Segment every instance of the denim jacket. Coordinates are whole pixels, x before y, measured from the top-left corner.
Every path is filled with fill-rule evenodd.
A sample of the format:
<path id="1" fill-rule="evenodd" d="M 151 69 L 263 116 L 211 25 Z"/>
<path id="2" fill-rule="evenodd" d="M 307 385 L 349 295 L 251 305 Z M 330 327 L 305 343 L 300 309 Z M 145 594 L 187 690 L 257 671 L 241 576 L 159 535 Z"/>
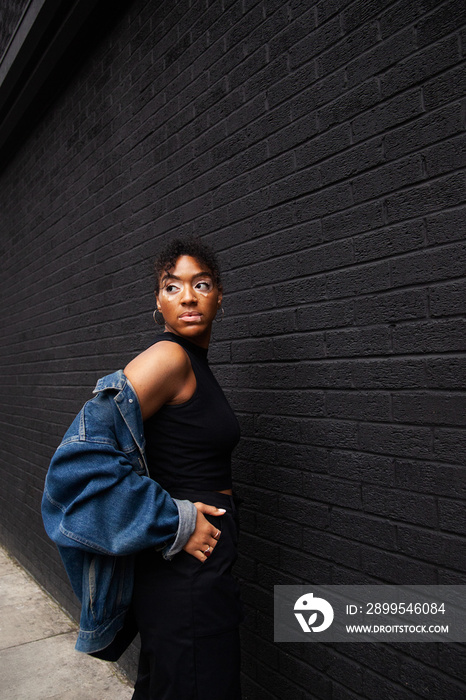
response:
<path id="1" fill-rule="evenodd" d="M 195 506 L 189 501 L 173 499 L 148 474 L 142 418 L 137 396 L 123 370 L 99 379 L 94 392 L 96 396 L 85 404 L 70 426 L 50 463 L 42 501 L 42 515 L 47 534 L 57 545 L 73 589 L 81 603 L 80 628 L 76 645 L 77 650 L 105 657 L 105 650 L 123 627 L 132 597 L 135 552 L 150 548 L 162 551 L 162 556 L 169 560 L 182 549 L 195 527 L 197 514 Z"/>

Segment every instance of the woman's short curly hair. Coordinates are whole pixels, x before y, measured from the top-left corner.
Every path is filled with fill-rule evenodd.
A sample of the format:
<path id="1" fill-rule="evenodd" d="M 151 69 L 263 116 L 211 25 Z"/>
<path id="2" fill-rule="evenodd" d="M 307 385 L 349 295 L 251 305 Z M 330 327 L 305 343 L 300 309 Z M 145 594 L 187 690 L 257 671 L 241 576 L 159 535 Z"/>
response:
<path id="1" fill-rule="evenodd" d="M 161 250 L 156 257 L 154 264 L 155 280 L 155 293 L 159 294 L 161 276 L 165 273 L 169 273 L 175 266 L 177 261 L 180 256 L 190 256 L 205 266 L 210 272 L 217 287 L 221 288 L 221 279 L 219 263 L 216 255 L 211 247 L 195 237 L 185 238 L 174 239 Z"/>

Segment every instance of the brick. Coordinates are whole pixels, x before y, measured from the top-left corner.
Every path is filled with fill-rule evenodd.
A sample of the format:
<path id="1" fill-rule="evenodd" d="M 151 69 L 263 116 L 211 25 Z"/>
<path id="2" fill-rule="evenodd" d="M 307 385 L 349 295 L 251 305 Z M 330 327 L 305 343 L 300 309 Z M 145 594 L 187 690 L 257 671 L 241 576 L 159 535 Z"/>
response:
<path id="1" fill-rule="evenodd" d="M 250 236 L 252 230 L 258 235 L 267 235 L 280 229 L 287 225 L 290 219 L 291 205 L 286 204 L 273 210 L 263 210 L 250 217 L 248 221 L 233 222 L 229 225 L 227 221 L 223 227 L 226 237 L 230 240 L 247 240 Z M 224 234 L 221 232 L 217 232 L 217 237 Z M 201 227 L 199 231 L 206 230 Z M 218 224 L 215 229 L 219 228 Z"/>
<path id="2" fill-rule="evenodd" d="M 361 574 L 366 573 L 384 583 L 406 585 L 406 581 L 410 581 L 410 585 L 437 585 L 437 571 L 436 567 L 433 563 L 429 562 L 420 561 L 417 554 L 407 555 L 404 553 L 392 553 L 378 550 L 373 548 L 366 548 L 362 550 L 362 559 Z M 412 526 L 406 526 L 406 531 L 411 532 Z"/>
<path id="3" fill-rule="evenodd" d="M 321 228 L 319 220 L 315 222 L 306 222 L 303 224 L 294 226 L 290 229 L 285 231 L 280 231 L 271 237 L 269 243 L 270 251 L 273 256 L 278 256 L 307 248 L 318 243 L 322 242 Z"/>
<path id="4" fill-rule="evenodd" d="M 228 214 L 229 222 L 235 222 L 253 215 L 262 210 L 263 205 L 266 193 L 263 189 L 247 195 L 240 200 L 235 200 L 232 204 L 228 205 Z"/>
<path id="5" fill-rule="evenodd" d="M 347 75 L 349 88 L 363 81 L 372 76 L 379 74 L 405 57 L 414 51 L 416 47 L 415 35 L 414 28 L 409 27 L 384 41 L 377 44 L 371 49 L 363 53 L 352 61 L 347 66 Z"/>
<path id="6" fill-rule="evenodd" d="M 351 123 L 352 132 L 356 141 L 364 140 L 374 135 L 388 130 L 423 113 L 422 93 L 419 88 L 415 88 L 400 95 L 384 101 L 380 104 L 354 118 Z M 385 152 L 390 153 L 390 141 L 385 141 Z M 397 141 L 396 136 L 392 138 Z"/>
<path id="7" fill-rule="evenodd" d="M 312 583 L 317 586 L 320 582 L 323 585 L 330 580 L 331 574 L 331 566 L 329 562 L 321 560 L 313 556 L 306 553 L 295 551 L 290 548 L 288 549 L 282 549 L 280 559 L 280 570 L 293 576 L 301 579 L 305 582 Z"/>
<path id="8" fill-rule="evenodd" d="M 288 200 L 293 200 L 301 196 L 303 196 L 320 188 L 321 184 L 320 171 L 318 167 L 314 167 L 289 176 L 285 179 L 273 185 L 270 189 L 270 202 L 272 206 Z"/>
<path id="9" fill-rule="evenodd" d="M 311 302 L 322 301 L 326 295 L 326 289 L 325 278 L 322 274 L 320 277 L 308 278 L 300 280 L 295 280 L 278 284 L 274 288 L 275 298 L 278 306 L 296 306 L 300 304 L 305 304 Z"/>
<path id="10" fill-rule="evenodd" d="M 299 689 L 295 682 L 291 680 L 285 681 L 283 677 L 279 675 L 277 671 L 265 665 L 264 668 L 258 668 L 258 680 L 261 685 L 272 693 L 279 693 L 279 697 L 285 700 L 303 700 L 303 691 Z"/>
<path id="11" fill-rule="evenodd" d="M 383 206 L 381 202 L 374 202 L 360 205 L 351 209 L 334 215 L 324 216 L 322 223 L 322 230 L 324 239 L 329 240 L 339 238 L 345 238 L 377 228 L 384 224 L 384 217 Z"/>
<path id="12" fill-rule="evenodd" d="M 284 654 L 281 660 L 281 666 L 280 670 L 302 687 L 307 695 L 309 688 L 312 688 L 312 693 L 315 698 L 328 698 L 331 691 L 331 681 L 325 674 L 317 671 L 313 668 L 310 669 L 308 664 L 301 661 L 290 654 Z"/>
<path id="13" fill-rule="evenodd" d="M 310 28 L 308 35 L 301 41 L 290 48 L 290 55 L 291 67 L 295 68 L 300 65 L 309 61 L 322 53 L 327 47 L 336 42 L 341 38 L 341 28 L 339 18 L 337 17 L 314 29 Z"/>
<path id="14" fill-rule="evenodd" d="M 355 693 L 340 685 L 334 684 L 332 690 L 334 700 L 357 700 L 362 696 Z M 343 680 L 346 680 L 346 677 L 343 677 Z"/>
<path id="15" fill-rule="evenodd" d="M 373 21 L 363 25 L 362 27 L 351 33 L 344 27 L 344 33 L 342 38 L 338 43 L 322 54 L 320 56 L 318 61 L 320 74 L 324 74 L 329 73 L 346 64 L 354 58 L 375 45 L 378 40 L 378 27 L 377 22 Z M 343 17 L 343 26 L 344 24 L 344 15 Z"/>
<path id="16" fill-rule="evenodd" d="M 410 423 L 459 426 L 466 425 L 466 396 L 459 394 L 450 395 L 437 392 L 416 392 L 408 396 L 403 394 L 393 396 L 393 415 L 395 420 Z"/>
<path id="17" fill-rule="evenodd" d="M 396 533 L 394 524 L 367 514 L 344 511 L 338 508 L 333 508 L 331 512 L 330 524 L 329 529 L 335 534 L 346 538 L 349 531 L 356 540 L 388 550 L 396 550 Z"/>
<path id="18" fill-rule="evenodd" d="M 207 113 L 204 110 L 204 102 L 202 93 L 194 104 L 194 108 L 197 115 L 205 114 L 205 119 L 214 124 L 234 114 L 243 104 L 243 95 L 241 87 L 231 92 L 227 91 L 224 97 L 216 100 L 214 100 L 215 95 L 219 97 L 224 89 L 224 80 L 220 84 L 216 83 L 212 88 L 212 105 Z M 229 125 L 227 125 L 228 132 L 230 130 Z"/>
<path id="19" fill-rule="evenodd" d="M 349 269 L 333 272 L 327 274 L 327 293 L 329 298 L 351 297 L 359 295 L 373 293 L 390 287 L 390 268 L 388 262 L 383 261 L 378 263 L 353 267 Z"/>
<path id="20" fill-rule="evenodd" d="M 456 319 L 445 321 L 427 321 L 407 324 L 393 329 L 393 348 L 396 353 L 417 352 L 440 352 L 445 351 L 446 341 L 448 345 L 449 352 L 457 351 L 462 352 L 464 349 L 464 319 Z"/>
<path id="21" fill-rule="evenodd" d="M 228 81 L 230 89 L 234 89 L 245 83 L 250 77 L 256 75 L 257 72 L 266 66 L 267 62 L 267 56 L 265 47 L 261 47 L 249 58 L 242 63 L 229 75 L 229 79 Z"/>
<path id="22" fill-rule="evenodd" d="M 432 79 L 426 83 L 423 90 L 424 94 L 425 104 L 427 109 L 434 109 L 449 102 L 460 100 L 464 93 L 465 87 L 464 66 L 454 68 Z"/>
<path id="23" fill-rule="evenodd" d="M 441 37 L 457 30 L 460 26 L 464 25 L 466 18 L 466 10 L 463 3 L 454 0 L 450 0 L 439 7 L 436 11 L 421 19 L 417 25 L 417 34 L 419 46 L 423 46 L 434 42 Z"/>
<path id="24" fill-rule="evenodd" d="M 440 700 L 459 700 L 464 692 L 464 684 L 451 681 L 439 674 L 427 668 L 417 668 L 415 663 L 408 659 L 402 661 L 400 668 L 400 679 L 408 689 L 414 692 L 421 692 L 428 693 L 435 692 L 436 697 Z"/>
<path id="25" fill-rule="evenodd" d="M 368 142 L 345 151 L 338 155 L 325 161 L 320 167 L 322 182 L 325 185 L 339 180 L 348 178 L 382 163 L 383 161 L 382 142 L 382 138 L 376 138 Z"/>
<path id="26" fill-rule="evenodd" d="M 434 436 L 434 452 L 436 457 L 443 461 L 448 461 L 450 464 L 463 463 L 466 452 L 466 435 L 461 429 L 446 428 L 436 428 Z"/>
<path id="27" fill-rule="evenodd" d="M 383 489 L 376 486 L 362 484 L 362 492 L 363 506 L 364 510 L 380 517 L 386 517 L 396 521 L 405 521 L 419 524 L 428 527 L 436 527 L 438 523 L 436 500 L 432 497 L 404 491 Z"/>
<path id="28" fill-rule="evenodd" d="M 222 3 L 222 9 L 216 11 L 217 16 L 216 21 L 210 23 L 209 30 L 209 41 L 214 42 L 225 34 L 242 16 L 242 8 L 240 3 L 235 2 L 227 8 L 225 7 L 225 3 Z"/>
<path id="29" fill-rule="evenodd" d="M 319 558 L 344 565 L 350 568 L 359 568 L 360 554 L 360 544 L 344 540 L 340 537 L 335 536 L 319 531 L 314 531 L 309 528 L 303 528 L 303 550 L 310 553 Z"/>
<path id="30" fill-rule="evenodd" d="M 415 220 L 388 227 L 355 237 L 353 241 L 354 257 L 356 262 L 363 262 L 378 259 L 382 257 L 388 257 L 418 249 L 424 246 L 425 238 L 424 222 L 421 220 Z"/>
<path id="31" fill-rule="evenodd" d="M 308 140 L 318 132 L 316 115 L 307 115 L 287 126 L 271 136 L 268 141 L 269 150 L 270 156 L 275 156 L 288 149 L 291 149 Z"/>
<path id="32" fill-rule="evenodd" d="M 458 569 L 458 565 L 464 555 L 464 541 L 454 536 L 426 530 L 409 528 L 400 525 L 399 530 L 399 537 L 400 551 L 419 559 L 439 565 L 443 565 L 449 568 Z"/>
<path id="33" fill-rule="evenodd" d="M 368 483 L 374 483 L 379 485 L 394 486 L 395 480 L 393 458 L 369 453 L 332 450 L 330 457 L 330 461 L 328 471 L 332 476 L 359 482 Z"/>
<path id="34" fill-rule="evenodd" d="M 260 4 L 256 4 L 250 8 L 245 7 L 243 10 L 243 16 L 227 33 L 224 39 L 227 49 L 239 46 L 244 50 L 241 43 L 245 40 L 251 40 L 252 38 L 259 29 L 259 27 L 263 21 L 263 10 Z"/>
<path id="35" fill-rule="evenodd" d="M 463 677 L 461 670 L 464 663 L 464 650 L 461 645 L 448 644 L 446 649 L 441 649 L 439 653 L 439 666 L 443 672 L 454 678 L 458 678 L 458 680 L 462 681 Z"/>
<path id="36" fill-rule="evenodd" d="M 339 481 L 329 477 L 310 473 L 303 476 L 303 495 L 315 501 L 337 505 L 347 508 L 352 508 L 357 510 L 361 510 L 361 495 L 359 486 L 343 480 Z"/>
<path id="37" fill-rule="evenodd" d="M 430 244 L 446 243 L 450 241 L 463 240 L 463 232 L 462 228 L 464 220 L 464 207 L 442 212 L 426 217 L 427 242 Z"/>
<path id="38" fill-rule="evenodd" d="M 441 529 L 464 535 L 466 524 L 464 502 L 451 500 L 439 499 L 438 505 L 439 511 L 439 524 Z"/>
<path id="39" fill-rule="evenodd" d="M 461 137 L 450 141 L 446 144 L 442 143 L 434 146 L 427 150 L 423 155 L 427 175 L 431 177 L 459 169 L 464 166 L 466 162 L 465 153 L 466 148 L 465 137 Z"/>
<path id="40" fill-rule="evenodd" d="M 389 196 L 385 200 L 388 220 L 390 223 L 422 214 L 429 214 L 440 209 L 455 205 L 465 200 L 466 190 L 463 174 L 458 174 L 442 178 L 431 183 L 417 186 Z"/>
<path id="41" fill-rule="evenodd" d="M 368 672 L 364 677 L 364 692 L 367 697 L 371 697 L 374 693 L 378 693 L 379 697 L 383 700 L 409 700 L 412 694 L 411 691 L 400 685 L 399 682 L 390 682 L 385 679 L 381 679 L 377 673 Z"/>
<path id="42" fill-rule="evenodd" d="M 365 0 L 358 0 L 354 3 L 349 8 L 345 8 L 342 13 L 342 23 L 345 31 L 348 32 L 353 30 L 361 25 L 365 25 L 370 20 L 381 13 L 387 5 L 391 5 L 388 0 Z"/>
<path id="43" fill-rule="evenodd" d="M 329 391 L 326 395 L 325 405 L 329 416 L 342 419 L 346 418 L 354 420 L 390 420 L 390 398 L 388 394 L 382 394 L 379 392 L 369 392 L 349 391 L 343 392 L 333 391 Z"/>
<path id="44" fill-rule="evenodd" d="M 360 427 L 360 444 L 362 449 L 372 451 L 376 453 L 387 454 L 404 457 L 416 456 L 421 457 L 428 457 L 432 456 L 433 446 L 432 431 L 426 427 L 420 427 L 402 426 L 383 424 L 367 424 Z"/>
<path id="45" fill-rule="evenodd" d="M 289 444 L 285 444 L 277 445 L 277 464 L 308 471 L 327 473 L 328 469 L 328 454 L 325 448 L 318 447 L 313 445 L 305 445 L 300 443 L 293 446 Z"/>
<path id="46" fill-rule="evenodd" d="M 346 0 L 329 0 L 325 1 L 321 0 L 322 1 L 317 3 L 317 20 L 319 25 L 323 24 L 331 17 L 335 14 L 339 13 L 341 9 L 345 7 L 346 3 Z"/>
<path id="47" fill-rule="evenodd" d="M 302 252 L 297 261 L 297 269 L 301 275 L 314 275 L 319 274 L 330 269 L 341 267 L 348 265 L 353 261 L 353 255 L 351 241 L 337 241 L 310 248 Z"/>
<path id="48" fill-rule="evenodd" d="M 369 173 L 359 176 L 353 180 L 353 195 L 355 203 L 370 199 L 374 199 L 383 195 L 411 184 L 424 180 L 423 163 L 420 155 L 412 155 L 390 164 L 376 168 Z"/>
<path id="49" fill-rule="evenodd" d="M 209 86 L 209 80 L 207 74 L 202 73 L 197 80 L 192 83 L 183 95 L 186 102 L 193 110 L 196 117 L 198 117 L 207 111 L 210 115 L 214 112 L 214 108 L 221 109 L 217 104 L 227 101 L 229 94 L 228 86 L 226 78 L 221 79 L 213 85 Z M 233 91 L 234 98 L 237 98 L 237 92 Z M 212 119 L 212 123 L 216 123 Z"/>
<path id="50" fill-rule="evenodd" d="M 328 215 L 351 206 L 352 202 L 352 194 L 350 184 L 346 182 L 337 184 L 331 187 L 328 187 L 317 192 L 309 195 L 300 200 L 298 210 L 296 214 L 298 221 L 313 219 L 316 217 Z"/>
<path id="51" fill-rule="evenodd" d="M 355 300 L 355 321 L 358 326 L 370 325 L 371 327 L 366 333 L 371 331 L 373 324 L 392 323 L 416 318 L 424 319 L 427 315 L 427 303 L 426 292 L 423 290 L 404 290 L 399 292 L 389 292 Z"/>
<path id="52" fill-rule="evenodd" d="M 296 163 L 298 168 L 306 167 L 326 158 L 338 152 L 351 144 L 351 139 L 350 128 L 348 124 L 344 124 L 336 127 L 327 132 L 323 135 L 319 135 L 310 140 L 306 145 L 301 146 L 296 149 Z M 307 106 L 304 111 L 307 112 Z"/>
<path id="53" fill-rule="evenodd" d="M 293 46 L 310 33 L 315 25 L 314 12 L 311 10 L 297 17 L 292 23 L 288 23 L 287 27 L 273 38 L 269 44 L 269 48 L 271 56 L 277 56 L 279 53 L 286 52 Z"/>
<path id="54" fill-rule="evenodd" d="M 326 331 L 326 345 L 328 357 L 341 357 L 364 356 L 385 354 L 391 352 L 391 342 L 390 329 L 383 327 L 375 327 L 371 326 L 370 328 L 360 328 L 356 330 L 330 331 Z"/>
<path id="55" fill-rule="evenodd" d="M 404 0 L 400 0 L 388 8 L 386 12 L 382 13 L 380 18 L 380 22 L 382 37 L 384 39 L 408 25 L 414 22 L 419 18 L 427 15 L 438 6 L 438 0 L 415 0 L 407 4 Z"/>
<path id="56" fill-rule="evenodd" d="M 309 501 L 308 499 L 300 498 L 296 496 L 281 495 L 279 501 L 279 514 L 282 519 L 299 523 L 303 525 L 318 527 L 324 530 L 327 526 L 329 521 L 329 508 L 324 505 Z"/>
<path id="57" fill-rule="evenodd" d="M 283 337 L 273 338 L 274 358 L 281 361 L 309 360 L 311 358 L 318 358 L 325 356 L 325 342 L 324 333 L 316 333 L 312 335 L 306 333 L 296 334 L 290 333 Z"/>
<path id="58" fill-rule="evenodd" d="M 425 80 L 457 63 L 459 59 L 458 41 L 456 36 L 445 39 L 423 50 L 411 57 L 406 59 L 386 72 L 381 79 L 381 93 L 384 98 L 406 89 Z"/>
<path id="59" fill-rule="evenodd" d="M 447 358 L 428 358 L 426 362 L 426 366 L 427 386 L 438 389 L 445 389 L 447 388 L 454 389 L 464 385 L 464 380 L 466 369 L 466 358 L 461 356 L 459 357 L 450 356 Z"/>
<path id="60" fill-rule="evenodd" d="M 302 545 L 302 528 L 293 523 L 284 523 L 282 519 L 275 518 L 262 514 L 258 514 L 257 519 L 256 534 L 269 540 L 286 545 L 292 542 L 295 547 L 300 548 Z"/>
<path id="61" fill-rule="evenodd" d="M 433 115 L 430 113 L 394 130 L 389 132 L 384 139 L 385 153 L 387 159 L 391 160 L 441 140 L 446 139 L 457 134 L 462 131 L 461 111 L 458 105 L 453 104 L 442 108 Z"/>
<path id="62" fill-rule="evenodd" d="M 248 174 L 251 189 L 256 189 L 262 186 L 269 184 L 286 177 L 292 174 L 295 169 L 295 165 L 293 157 L 291 153 L 286 153 L 277 158 L 257 167 Z"/>
<path id="63" fill-rule="evenodd" d="M 343 302 L 328 302 L 313 305 L 306 308 L 301 308 L 297 310 L 296 325 L 297 330 L 304 331 L 332 328 L 351 325 L 353 321 L 353 307 L 351 303 Z"/>
<path id="64" fill-rule="evenodd" d="M 433 287 L 429 289 L 430 309 L 432 317 L 442 316 L 462 315 L 466 307 L 466 281 L 459 280 L 452 283 L 444 284 Z"/>
<path id="65" fill-rule="evenodd" d="M 369 79 L 364 83 L 354 88 L 349 92 L 318 111 L 318 118 L 319 128 L 321 131 L 326 130 L 340 123 L 344 120 L 354 117 L 362 112 L 378 103 L 381 99 L 378 81 L 374 79 Z"/>
<path id="66" fill-rule="evenodd" d="M 288 100 L 295 95 L 302 92 L 303 90 L 307 93 L 314 91 L 314 84 L 317 77 L 315 67 L 307 65 L 287 75 L 281 76 L 282 80 L 273 80 L 267 88 L 267 98 L 269 106 L 272 109 L 283 102 Z M 303 116 L 302 112 L 299 116 Z"/>
<path id="67" fill-rule="evenodd" d="M 359 663 L 350 660 L 346 658 L 342 658 L 339 654 L 334 654 L 330 662 L 331 670 L 329 674 L 331 677 L 340 683 L 358 693 L 362 692 L 363 669 L 360 668 Z"/>

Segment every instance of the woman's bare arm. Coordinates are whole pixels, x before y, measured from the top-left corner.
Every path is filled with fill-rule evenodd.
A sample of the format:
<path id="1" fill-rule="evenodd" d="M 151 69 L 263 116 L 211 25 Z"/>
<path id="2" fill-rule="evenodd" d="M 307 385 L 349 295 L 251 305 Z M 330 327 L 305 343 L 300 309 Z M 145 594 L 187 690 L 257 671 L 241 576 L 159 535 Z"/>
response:
<path id="1" fill-rule="evenodd" d="M 166 403 L 179 403 L 190 398 L 195 388 L 195 379 L 188 356 L 181 346 L 169 341 L 162 341 L 150 347 L 135 358 L 124 368 L 124 373 L 130 381 L 137 394 L 141 410 L 143 421 L 147 419 L 161 408 Z"/>
<path id="2" fill-rule="evenodd" d="M 132 360 L 124 369 L 125 374 L 131 383 L 138 397 L 143 420 L 146 420 L 155 413 L 164 405 L 182 403 L 191 397 L 196 387 L 196 380 L 187 354 L 180 346 L 170 341 L 162 341 L 152 346 Z M 208 546 L 213 550 L 217 543 L 215 536 L 219 530 L 215 527 L 204 517 L 204 513 L 212 515 L 224 515 L 223 510 L 197 501 L 195 505 L 198 511 L 195 529 L 184 547 L 187 552 L 201 561 L 205 561 L 207 557 L 204 553 Z"/>

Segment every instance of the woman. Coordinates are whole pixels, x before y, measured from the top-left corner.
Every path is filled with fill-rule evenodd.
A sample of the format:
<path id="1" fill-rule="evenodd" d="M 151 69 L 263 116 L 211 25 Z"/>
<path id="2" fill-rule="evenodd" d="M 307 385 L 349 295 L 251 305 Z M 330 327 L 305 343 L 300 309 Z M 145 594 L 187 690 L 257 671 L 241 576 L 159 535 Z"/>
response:
<path id="1" fill-rule="evenodd" d="M 41 507 L 48 535 L 56 542 L 74 590 L 82 603 L 77 649 L 110 660 L 117 660 L 138 629 L 141 637 L 141 656 L 133 700 L 238 700 L 241 696 L 239 681 L 239 625 L 241 610 L 237 585 L 230 572 L 236 557 L 237 521 L 231 486 L 231 453 L 239 438 L 239 425 L 207 362 L 207 354 L 214 318 L 221 313 L 222 293 L 218 264 L 212 251 L 197 240 L 173 241 L 156 259 L 156 311 L 163 320 L 164 330 L 153 345 L 130 362 L 124 369 L 98 380 L 95 398 L 85 404 L 71 425 L 50 464 Z"/>
<path id="2" fill-rule="evenodd" d="M 205 532 L 197 528 L 181 551 L 170 562 L 148 550 L 137 556 L 133 604 L 141 639 L 141 655 L 134 699 L 218 700 L 240 697 L 238 624 L 240 619 L 240 605 L 236 583 L 230 573 L 236 556 L 237 524 L 231 485 L 231 453 L 239 438 L 239 426 L 227 401 L 208 365 L 207 354 L 214 318 L 221 313 L 222 293 L 218 265 L 211 251 L 196 241 L 174 241 L 156 260 L 156 313 L 162 316 L 165 330 L 155 343 L 126 366 L 124 372 L 137 393 L 144 423 L 148 464 L 151 477 L 175 498 L 195 502 L 200 522 L 209 524 L 204 515 L 205 504 L 226 510 L 222 517 L 212 514 L 207 546 Z"/>

